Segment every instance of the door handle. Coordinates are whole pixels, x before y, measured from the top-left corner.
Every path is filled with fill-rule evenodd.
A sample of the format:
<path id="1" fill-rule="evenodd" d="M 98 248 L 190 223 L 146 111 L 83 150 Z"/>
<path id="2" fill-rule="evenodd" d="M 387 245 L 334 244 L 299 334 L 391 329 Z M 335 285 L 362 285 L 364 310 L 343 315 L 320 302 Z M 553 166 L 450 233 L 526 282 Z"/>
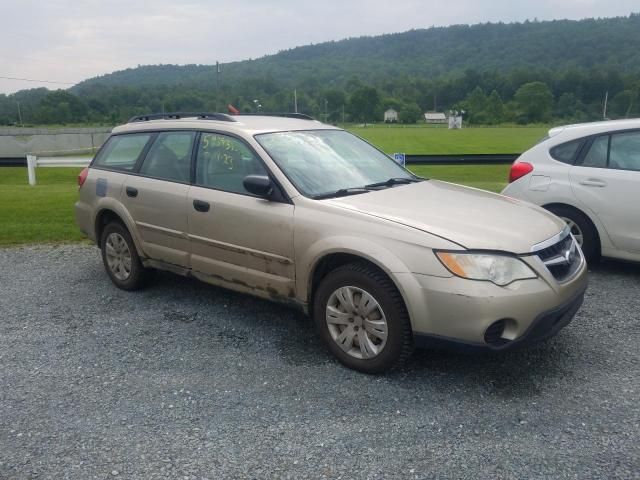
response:
<path id="1" fill-rule="evenodd" d="M 137 197 L 138 193 L 138 191 L 136 188 L 127 186 L 126 188 L 126 192 L 127 196 L 132 197 Z"/>
<path id="2" fill-rule="evenodd" d="M 193 205 L 194 209 L 200 212 L 208 212 L 210 208 L 210 204 L 207 202 L 200 200 L 195 199 L 197 200 L 193 200 Z"/>
<path id="3" fill-rule="evenodd" d="M 584 186 L 599 187 L 604 187 L 608 185 L 605 181 L 598 179 L 588 178 L 590 179 L 583 180 L 579 182 L 580 184 Z"/>

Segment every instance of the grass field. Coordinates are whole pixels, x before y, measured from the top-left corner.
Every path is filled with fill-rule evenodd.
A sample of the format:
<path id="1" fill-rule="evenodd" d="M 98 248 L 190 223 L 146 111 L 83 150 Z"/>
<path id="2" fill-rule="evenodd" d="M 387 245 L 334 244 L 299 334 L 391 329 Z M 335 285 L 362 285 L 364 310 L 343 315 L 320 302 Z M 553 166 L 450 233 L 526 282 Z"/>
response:
<path id="1" fill-rule="evenodd" d="M 37 170 L 38 185 L 33 187 L 28 186 L 26 168 L 0 168 L 0 246 L 47 242 L 69 242 L 78 241 L 82 238 L 75 224 L 73 216 L 73 205 L 77 197 L 76 179 L 79 168 L 41 168 Z M 545 134 L 546 128 L 473 128 L 458 130 L 450 130 L 443 128 L 387 126 L 376 125 L 365 128 L 351 127 L 350 130 L 390 153 L 397 152 L 420 154 L 519 153 L 532 145 Z M 417 165 L 409 168 L 418 175 L 457 183 L 497 192 L 506 185 L 508 165 L 429 166 Z"/>
<path id="2" fill-rule="evenodd" d="M 419 176 L 451 182 L 499 193 L 507 185 L 508 173 L 511 165 L 412 165 L 408 168 Z"/>
<path id="3" fill-rule="evenodd" d="M 78 242 L 82 237 L 74 221 L 73 205 L 77 198 L 77 186 L 76 179 L 79 172 L 78 168 L 38 168 L 37 173 L 38 184 L 32 187 L 28 185 L 26 168 L 0 168 L 0 246 L 36 243 Z M 508 165 L 429 166 L 417 165 L 409 167 L 413 172 L 421 176 L 443 180 L 498 192 L 505 186 L 508 169 Z"/>
<path id="4" fill-rule="evenodd" d="M 465 128 L 458 130 L 420 126 L 411 127 L 376 125 L 364 128 L 352 126 L 348 130 L 363 138 L 389 154 L 398 152 L 409 154 L 446 154 L 521 153 L 529 148 L 546 135 L 548 128 L 544 127 L 507 127 L 485 128 Z"/>
<path id="5" fill-rule="evenodd" d="M 78 168 L 38 168 L 37 173 L 38 184 L 32 187 L 28 185 L 27 168 L 0 168 L 0 246 L 29 243 L 68 242 L 81 240 L 81 236 L 73 218 L 73 205 L 77 197 L 77 186 L 76 179 L 79 172 Z"/>

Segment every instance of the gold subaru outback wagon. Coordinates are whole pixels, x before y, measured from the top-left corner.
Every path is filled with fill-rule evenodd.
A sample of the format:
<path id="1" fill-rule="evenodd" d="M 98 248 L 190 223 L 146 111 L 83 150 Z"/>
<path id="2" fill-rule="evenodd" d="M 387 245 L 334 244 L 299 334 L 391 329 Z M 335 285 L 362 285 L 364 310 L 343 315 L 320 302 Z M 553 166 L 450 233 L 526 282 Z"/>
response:
<path id="1" fill-rule="evenodd" d="M 582 303 L 587 280 L 584 256 L 564 222 L 537 206 L 479 190 L 417 177 L 365 141 L 345 131 L 298 114 L 275 116 L 234 116 L 202 113 L 139 116 L 116 129 L 81 176 L 76 216 L 80 229 L 100 247 L 106 272 L 117 287 L 127 290 L 141 288 L 151 269 L 166 270 L 227 288 L 296 306 L 311 315 L 326 346 L 344 365 L 368 373 L 382 372 L 403 362 L 415 346 L 451 346 L 472 351 L 500 351 L 548 338 L 570 322 Z"/>

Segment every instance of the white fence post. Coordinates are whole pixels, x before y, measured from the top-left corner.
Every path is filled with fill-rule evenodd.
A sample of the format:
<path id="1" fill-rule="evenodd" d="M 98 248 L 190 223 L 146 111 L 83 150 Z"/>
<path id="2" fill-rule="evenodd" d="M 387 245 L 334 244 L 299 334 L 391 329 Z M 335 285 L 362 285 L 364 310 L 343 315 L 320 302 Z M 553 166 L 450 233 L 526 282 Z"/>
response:
<path id="1" fill-rule="evenodd" d="M 79 168 L 86 167 L 91 163 L 93 156 L 70 156 L 50 157 L 27 154 L 27 164 L 29 185 L 33 186 L 37 184 L 36 175 L 36 167 L 77 167 Z"/>
<path id="2" fill-rule="evenodd" d="M 36 185 L 36 174 L 35 170 L 37 163 L 37 157 L 34 155 L 27 155 L 27 161 L 28 175 L 29 185 L 33 186 Z"/>

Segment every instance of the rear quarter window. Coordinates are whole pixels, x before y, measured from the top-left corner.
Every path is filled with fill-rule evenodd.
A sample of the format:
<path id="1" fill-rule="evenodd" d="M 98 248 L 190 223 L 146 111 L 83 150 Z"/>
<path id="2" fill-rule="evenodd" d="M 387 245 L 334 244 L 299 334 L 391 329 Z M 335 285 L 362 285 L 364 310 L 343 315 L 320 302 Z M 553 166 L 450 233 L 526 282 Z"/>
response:
<path id="1" fill-rule="evenodd" d="M 549 153 L 552 158 L 560 162 L 568 164 L 572 164 L 574 163 L 583 141 L 583 139 L 579 139 L 558 145 L 550 149 Z"/>
<path id="2" fill-rule="evenodd" d="M 151 138 L 152 134 L 146 133 L 144 134 L 133 134 L 112 136 L 93 163 L 93 166 L 117 170 L 132 171 L 134 168 L 138 159 Z"/>

